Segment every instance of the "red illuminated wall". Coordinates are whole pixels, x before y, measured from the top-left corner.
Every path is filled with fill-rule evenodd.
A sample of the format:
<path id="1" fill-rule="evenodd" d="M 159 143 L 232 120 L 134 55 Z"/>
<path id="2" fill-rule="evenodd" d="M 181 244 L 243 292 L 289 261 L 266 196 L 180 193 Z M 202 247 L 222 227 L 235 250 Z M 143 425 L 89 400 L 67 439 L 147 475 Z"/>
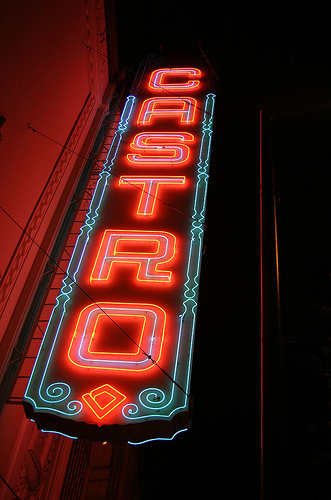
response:
<path id="1" fill-rule="evenodd" d="M 0 211 L 1 232 L 7 236 L 0 249 L 0 271 L 3 281 L 0 287 L 0 316 L 2 324 L 0 339 L 8 323 L 9 318 L 37 251 L 37 247 L 32 245 L 30 240 L 22 241 L 22 228 L 41 245 L 53 215 L 57 211 L 60 197 L 78 157 L 72 151 L 88 153 L 88 146 L 81 152 L 97 112 L 103 104 L 103 97 L 108 85 L 108 61 L 87 48 L 88 45 L 106 53 L 106 40 L 97 33 L 104 30 L 103 2 L 89 1 L 85 3 L 80 0 L 49 2 L 38 1 L 34 2 L 5 2 L 1 9 L 1 49 L 0 114 L 7 119 L 1 130 L 2 140 L 0 151 L 0 195 L 1 205 L 7 213 Z M 28 124 L 40 133 L 34 133 Z"/>
<path id="2" fill-rule="evenodd" d="M 1 128 L 0 161 L 0 222 L 1 226 L 0 265 L 0 382 L 7 381 L 7 368 L 17 368 L 21 352 L 15 348 L 37 287 L 64 216 L 70 203 L 77 182 L 104 118 L 108 112 L 109 102 L 115 90 L 115 80 L 109 83 L 114 74 L 109 73 L 108 65 L 116 72 L 118 68 L 116 30 L 106 34 L 105 26 L 104 1 L 95 0 L 61 0 L 50 2 L 38 0 L 31 2 L 2 2 L 0 19 L 0 115 L 6 119 Z M 0 423 L 2 450 L 0 461 L 0 473 L 14 489 L 25 484 L 25 468 L 29 449 L 43 465 L 51 471 L 57 452 L 61 455 L 61 463 L 50 473 L 55 480 L 54 495 L 60 488 L 71 445 L 56 437 L 40 434 L 32 423 L 25 420 L 22 404 L 10 404 L 6 402 L 1 410 Z M 0 498 L 7 498 L 8 489 L 0 479 Z M 1 391 L 2 400 L 11 402 L 10 393 Z M 99 54 L 110 54 L 111 61 Z M 20 498 L 24 494 L 16 490 Z M 10 362 L 12 356 L 18 361 Z"/>

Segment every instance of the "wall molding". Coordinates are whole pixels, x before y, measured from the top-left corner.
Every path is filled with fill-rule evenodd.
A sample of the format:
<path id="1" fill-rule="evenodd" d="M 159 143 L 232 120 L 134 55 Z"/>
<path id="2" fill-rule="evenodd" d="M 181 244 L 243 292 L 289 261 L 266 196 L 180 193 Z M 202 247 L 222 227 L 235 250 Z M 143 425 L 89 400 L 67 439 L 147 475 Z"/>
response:
<path id="1" fill-rule="evenodd" d="M 60 182 L 68 167 L 85 126 L 96 103 L 95 97 L 90 93 L 85 102 L 73 128 L 70 133 L 69 137 L 58 158 L 39 198 L 24 229 L 10 261 L 5 271 L 0 283 L 0 320 L 1 318 L 25 261 L 35 238 L 41 226 L 47 211 L 53 199 Z"/>

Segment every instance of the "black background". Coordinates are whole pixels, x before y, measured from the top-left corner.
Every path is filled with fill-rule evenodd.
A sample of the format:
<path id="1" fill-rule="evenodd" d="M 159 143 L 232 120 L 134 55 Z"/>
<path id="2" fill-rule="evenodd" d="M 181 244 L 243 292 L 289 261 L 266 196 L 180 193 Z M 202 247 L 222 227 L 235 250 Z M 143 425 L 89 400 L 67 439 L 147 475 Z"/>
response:
<path id="1" fill-rule="evenodd" d="M 184 1 L 155 3 L 148 1 L 132 4 L 117 1 L 117 17 L 120 64 L 135 71 L 140 61 L 149 54 L 177 51 L 204 52 L 212 63 L 219 78 L 208 195 L 206 252 L 203 256 L 192 385 L 194 408 L 192 428 L 171 442 L 149 443 L 139 448 L 140 492 L 142 499 L 156 498 L 260 498 L 261 465 L 260 460 L 260 273 L 259 250 L 259 120 L 261 107 L 265 116 L 273 118 L 275 168 L 281 192 L 277 199 L 286 201 L 279 210 L 281 265 L 286 278 L 281 288 L 282 302 L 289 305 L 289 286 L 301 290 L 301 295 L 310 289 L 305 280 L 296 281 L 289 270 L 306 241 L 313 241 L 314 234 L 308 232 L 317 225 L 304 223 L 307 214 L 324 212 L 323 231 L 327 234 L 329 217 L 327 204 L 317 207 L 313 202 L 290 219 L 291 210 L 307 198 L 317 163 L 323 165 L 314 193 L 320 199 L 320 187 L 324 185 L 323 196 L 327 198 L 329 176 L 327 167 L 330 118 L 319 120 L 312 111 L 326 112 L 331 109 L 328 14 L 322 2 L 253 1 L 249 2 L 213 2 L 208 0 L 198 3 Z M 298 393 L 306 394 L 306 407 L 292 402 L 290 413 L 287 406 L 275 410 L 275 418 L 282 413 L 282 424 L 273 423 L 282 439 L 278 446 L 273 440 L 270 452 L 274 460 L 264 465 L 274 469 L 274 474 L 266 472 L 265 500 L 273 498 L 329 498 L 324 490 L 328 464 L 312 473 L 313 451 L 301 445 L 305 427 L 295 421 L 308 407 L 317 405 L 300 385 L 305 368 L 297 351 L 294 358 L 299 361 L 281 384 L 291 402 Z M 296 269 L 309 262 L 317 262 L 319 253 L 306 252 Z M 297 330 L 298 309 L 284 319 L 285 331 L 290 322 Z M 309 173 L 298 187 L 297 179 L 304 157 Z M 323 161 L 315 162 L 316 150 L 322 151 Z M 285 333 L 286 342 L 299 336 Z M 322 241 L 319 248 L 326 252 L 326 242 Z M 293 233 L 293 217 L 299 224 Z M 301 201 L 293 195 L 301 191 Z M 317 123 L 324 137 L 316 132 Z M 293 361 L 287 353 L 286 363 Z M 303 119 L 307 125 L 303 134 Z"/>

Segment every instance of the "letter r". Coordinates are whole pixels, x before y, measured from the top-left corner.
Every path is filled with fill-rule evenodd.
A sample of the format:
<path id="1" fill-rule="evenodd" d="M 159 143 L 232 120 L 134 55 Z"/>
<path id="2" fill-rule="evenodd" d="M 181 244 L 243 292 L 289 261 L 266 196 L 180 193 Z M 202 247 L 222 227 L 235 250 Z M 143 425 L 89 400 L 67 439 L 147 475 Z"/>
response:
<path id="1" fill-rule="evenodd" d="M 159 268 L 173 259 L 175 255 L 176 237 L 170 233 L 162 231 L 117 230 L 113 230 L 109 229 L 104 232 L 94 264 L 90 279 L 91 282 L 98 281 L 111 281 L 113 265 L 122 266 L 135 266 L 137 270 L 136 273 L 136 280 L 145 282 L 160 282 L 169 283 L 171 280 L 172 271 L 160 269 Z"/>

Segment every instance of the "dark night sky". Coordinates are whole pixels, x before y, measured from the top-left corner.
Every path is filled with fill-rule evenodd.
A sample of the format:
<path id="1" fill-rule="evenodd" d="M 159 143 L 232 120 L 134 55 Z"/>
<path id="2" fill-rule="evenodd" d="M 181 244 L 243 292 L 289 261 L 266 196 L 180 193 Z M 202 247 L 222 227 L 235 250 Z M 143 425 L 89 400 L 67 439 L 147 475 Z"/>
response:
<path id="1" fill-rule="evenodd" d="M 330 80 L 327 15 L 322 3 L 310 2 L 303 4 L 281 1 L 223 2 L 207 0 L 193 7 L 192 2 L 182 1 L 162 3 L 143 2 L 133 9 L 128 7 L 126 2 L 118 2 L 118 31 L 120 64 L 134 69 L 147 54 L 181 50 L 199 52 L 198 41 L 210 60 L 216 60 L 219 81 L 207 208 L 207 251 L 203 258 L 192 386 L 194 397 L 193 428 L 170 443 L 152 443 L 141 447 L 140 456 L 142 500 L 152 498 L 214 498 L 235 499 L 260 497 L 260 323 L 259 230 L 259 107 L 278 113 L 288 113 L 299 108 L 331 107 L 328 91 Z M 215 364 L 215 351 L 219 358 Z"/>

